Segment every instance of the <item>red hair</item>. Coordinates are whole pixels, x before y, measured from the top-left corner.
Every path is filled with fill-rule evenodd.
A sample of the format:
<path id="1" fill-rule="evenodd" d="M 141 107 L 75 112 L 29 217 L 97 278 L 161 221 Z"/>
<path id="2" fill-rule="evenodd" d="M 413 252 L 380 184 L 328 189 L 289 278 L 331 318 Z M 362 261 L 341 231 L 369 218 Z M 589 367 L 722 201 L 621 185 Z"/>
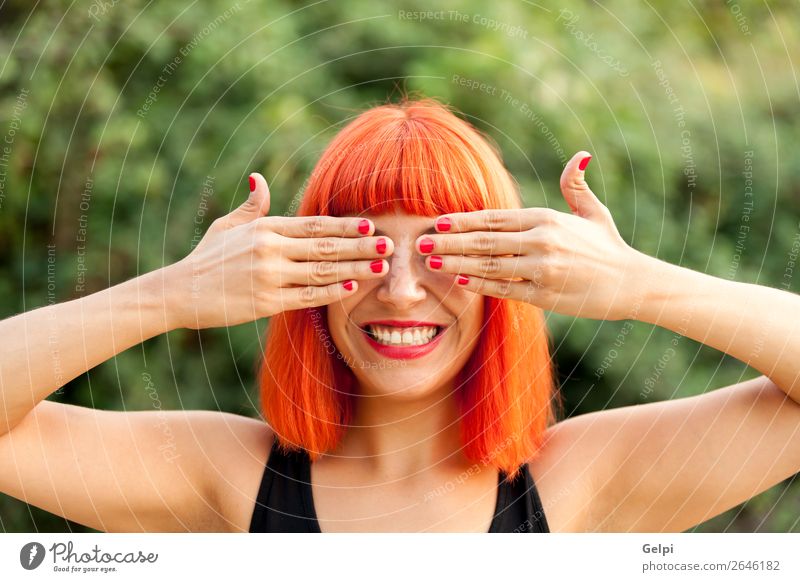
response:
<path id="1" fill-rule="evenodd" d="M 343 128 L 325 150 L 309 179 L 297 215 L 357 216 L 365 212 L 379 214 L 398 207 L 408 213 L 433 217 L 445 213 L 522 207 L 517 185 L 503 165 L 495 144 L 441 103 L 431 99 L 411 100 L 405 98 L 398 104 L 385 104 L 365 111 Z M 544 431 L 554 419 L 554 403 L 559 404 L 550 357 L 549 340 L 542 309 L 526 303 L 485 297 L 482 333 L 473 353 L 456 378 L 462 445 L 466 458 L 493 466 L 514 478 L 521 464 L 530 460 L 541 447 Z M 327 326 L 326 307 L 290 311 L 271 317 L 259 378 L 262 410 L 283 449 L 305 449 L 313 461 L 337 445 L 352 416 L 354 377 L 333 344 Z"/>

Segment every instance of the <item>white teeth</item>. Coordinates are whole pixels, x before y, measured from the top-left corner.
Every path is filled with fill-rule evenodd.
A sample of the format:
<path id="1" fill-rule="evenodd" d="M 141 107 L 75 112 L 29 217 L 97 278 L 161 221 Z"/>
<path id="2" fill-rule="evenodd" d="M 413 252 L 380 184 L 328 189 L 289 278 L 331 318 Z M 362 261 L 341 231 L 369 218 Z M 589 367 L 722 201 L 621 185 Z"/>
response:
<path id="1" fill-rule="evenodd" d="M 406 328 L 399 328 L 388 326 L 371 325 L 366 328 L 372 335 L 375 340 L 382 344 L 403 346 L 422 345 L 430 342 L 436 335 L 437 331 L 437 327 L 433 326 L 425 326 Z"/>

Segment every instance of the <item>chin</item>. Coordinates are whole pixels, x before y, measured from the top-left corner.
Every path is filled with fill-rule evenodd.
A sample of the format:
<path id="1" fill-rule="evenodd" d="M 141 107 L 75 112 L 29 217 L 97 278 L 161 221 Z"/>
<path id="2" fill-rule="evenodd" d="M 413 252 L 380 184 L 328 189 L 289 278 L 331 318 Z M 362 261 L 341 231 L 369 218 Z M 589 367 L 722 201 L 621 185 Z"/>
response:
<path id="1" fill-rule="evenodd" d="M 360 384 L 359 393 L 366 396 L 384 396 L 400 401 L 409 401 L 423 399 L 439 393 L 448 385 L 447 379 L 429 370 L 414 369 L 413 365 L 409 365 L 397 360 L 383 360 L 372 362 L 364 362 L 364 369 L 353 370 Z"/>

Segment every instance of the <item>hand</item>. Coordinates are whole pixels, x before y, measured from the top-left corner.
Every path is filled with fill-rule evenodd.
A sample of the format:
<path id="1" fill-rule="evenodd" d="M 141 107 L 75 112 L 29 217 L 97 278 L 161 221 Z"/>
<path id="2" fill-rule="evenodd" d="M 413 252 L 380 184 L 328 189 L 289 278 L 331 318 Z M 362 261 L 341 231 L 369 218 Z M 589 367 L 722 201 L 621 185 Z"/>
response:
<path id="1" fill-rule="evenodd" d="M 174 326 L 196 329 L 235 325 L 274 315 L 282 311 L 326 305 L 355 292 L 359 286 L 356 281 L 383 277 L 388 271 L 387 257 L 393 253 L 393 243 L 388 237 L 373 237 L 374 225 L 371 221 L 355 217 L 269 217 L 270 193 L 264 177 L 254 172 L 250 177 L 252 191 L 247 201 L 231 213 L 214 221 L 196 248 L 185 258 L 169 267 L 171 280 L 175 282 L 168 305 Z"/>
<path id="2" fill-rule="evenodd" d="M 425 262 L 432 271 L 454 273 L 456 284 L 480 294 L 529 302 L 545 309 L 580 317 L 611 320 L 629 318 L 633 304 L 640 301 L 647 257 L 627 245 L 620 235 L 609 211 L 590 190 L 584 179 L 584 170 L 591 156 L 585 152 L 579 152 L 567 164 L 561 178 L 561 192 L 574 213 L 564 213 L 548 208 L 534 208 L 503 210 L 487 210 L 443 215 L 436 220 L 437 234 L 421 236 L 416 242 L 417 250 L 429 256 Z"/>

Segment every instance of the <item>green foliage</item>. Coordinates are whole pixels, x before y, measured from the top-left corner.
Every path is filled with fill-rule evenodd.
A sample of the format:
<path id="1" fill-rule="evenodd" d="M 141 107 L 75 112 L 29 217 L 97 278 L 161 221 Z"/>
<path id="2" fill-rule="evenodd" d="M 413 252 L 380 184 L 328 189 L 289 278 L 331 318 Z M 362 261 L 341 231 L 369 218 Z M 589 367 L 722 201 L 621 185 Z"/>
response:
<path id="1" fill-rule="evenodd" d="M 799 136 L 798 87 L 791 55 L 799 54 L 795 5 L 740 2 L 737 13 L 728 2 L 633 3 L 614 0 L 601 5 L 567 0 L 550 9 L 522 1 L 365 3 L 352 0 L 301 5 L 285 1 L 123 2 L 29 3 L 13 0 L 0 6 L 0 131 L 12 140 L 0 188 L 0 317 L 93 292 L 182 258 L 190 251 L 195 232 L 246 199 L 248 172 L 262 171 L 271 185 L 274 213 L 287 213 L 323 148 L 343 122 L 366 107 L 414 90 L 450 103 L 497 142 L 528 203 L 568 211 L 557 186 L 565 159 L 580 148 L 595 154 L 587 177 L 610 208 L 625 238 L 640 251 L 714 275 L 798 290 L 797 277 L 787 279 L 787 255 L 800 228 L 800 170 L 788 154 Z M 228 329 L 172 332 L 128 351 L 70 383 L 55 399 L 105 409 L 137 409 L 151 406 L 141 378 L 146 370 L 155 381 L 164 408 L 217 409 L 258 416 L 254 377 L 265 321 Z M 641 402 L 643 385 L 671 340 L 673 333 L 636 322 L 613 361 L 597 375 L 624 323 L 589 321 L 548 314 L 568 410 L 573 414 Z M 742 363 L 683 338 L 678 356 L 665 367 L 651 398 L 673 398 L 699 393 L 758 375 Z M 798 486 L 786 483 L 700 527 L 704 531 L 798 531 Z M 0 495 L 0 524 L 5 531 L 85 531 L 82 527 Z M 749 222 L 745 222 L 745 170 L 751 164 L 755 193 Z M 750 225 L 740 260 L 734 257 L 742 224 Z M 406 13 L 443 10 L 441 18 L 420 21 Z M 54 245 L 56 269 L 48 282 L 47 245 Z M 454 81 L 454 75 L 485 87 L 473 89 Z M 203 183 L 212 183 L 213 194 L 203 197 Z"/>

